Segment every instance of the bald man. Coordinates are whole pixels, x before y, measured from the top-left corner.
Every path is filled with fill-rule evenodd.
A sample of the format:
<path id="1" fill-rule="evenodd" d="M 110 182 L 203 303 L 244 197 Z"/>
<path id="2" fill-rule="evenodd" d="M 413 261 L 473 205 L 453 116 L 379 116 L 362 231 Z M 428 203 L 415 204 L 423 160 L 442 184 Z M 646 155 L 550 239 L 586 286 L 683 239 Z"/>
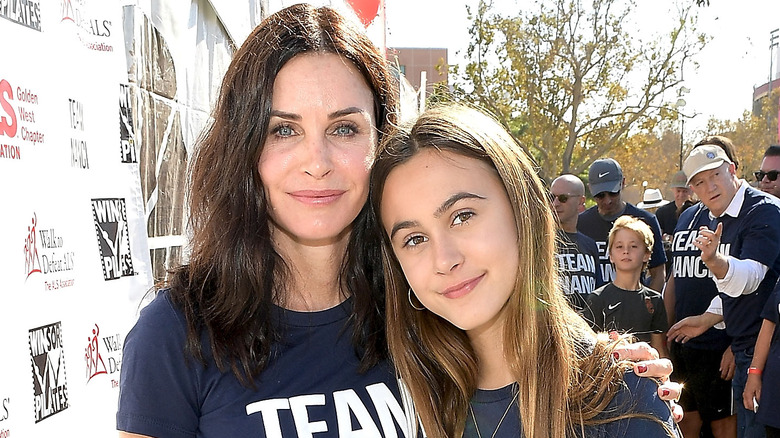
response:
<path id="1" fill-rule="evenodd" d="M 580 312 L 587 300 L 587 296 L 604 283 L 602 279 L 597 246 L 594 240 L 577 231 L 577 222 L 579 213 L 584 210 L 585 194 L 584 184 L 576 175 L 566 174 L 560 176 L 553 181 L 550 187 L 552 206 L 555 212 L 559 227 L 558 260 L 560 268 L 564 275 L 564 293 L 574 309 Z"/>

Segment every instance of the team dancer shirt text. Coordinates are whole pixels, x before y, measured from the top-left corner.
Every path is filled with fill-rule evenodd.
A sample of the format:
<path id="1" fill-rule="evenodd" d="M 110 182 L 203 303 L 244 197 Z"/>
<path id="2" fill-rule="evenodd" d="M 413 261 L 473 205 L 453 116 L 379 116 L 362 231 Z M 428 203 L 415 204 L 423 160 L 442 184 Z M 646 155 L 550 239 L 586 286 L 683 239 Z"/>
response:
<path id="1" fill-rule="evenodd" d="M 580 214 L 578 218 L 577 230 L 595 241 L 598 249 L 603 282 L 608 283 L 614 281 L 615 271 L 614 265 L 610 262 L 607 250 L 609 232 L 618 216 L 609 221 L 599 214 L 596 205 Z M 663 243 L 659 224 L 655 216 L 651 213 L 636 207 L 630 203 L 626 203 L 626 207 L 622 215 L 628 215 L 642 220 L 651 228 L 654 238 L 654 244 L 648 265 L 650 269 L 666 263 L 666 256 L 663 247 Z"/>
<path id="2" fill-rule="evenodd" d="M 351 342 L 350 299 L 335 308 L 320 312 L 294 312 L 278 309 L 277 316 L 285 328 L 283 341 L 274 345 L 269 365 L 255 382 L 255 388 L 242 387 L 231 371 L 221 372 L 215 366 L 210 349 L 206 347 L 206 366 L 184 356 L 185 330 L 183 315 L 170 301 L 167 294 L 162 294 L 143 310 L 138 322 L 127 336 L 123 361 L 117 427 L 121 430 L 149 436 L 182 438 L 205 437 L 306 437 L 315 438 L 355 436 L 386 437 L 410 437 L 407 419 L 393 370 L 387 361 L 359 374 L 359 363 Z M 204 334 L 202 344 L 208 346 L 208 337 Z"/>

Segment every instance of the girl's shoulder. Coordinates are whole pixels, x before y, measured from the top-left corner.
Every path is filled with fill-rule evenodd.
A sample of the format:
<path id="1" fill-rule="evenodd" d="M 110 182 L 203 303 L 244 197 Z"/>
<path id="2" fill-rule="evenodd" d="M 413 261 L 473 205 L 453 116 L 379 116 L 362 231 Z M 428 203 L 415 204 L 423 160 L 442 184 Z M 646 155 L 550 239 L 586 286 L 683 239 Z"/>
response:
<path id="1" fill-rule="evenodd" d="M 603 413 L 603 418 L 627 416 L 605 424 L 606 436 L 615 437 L 631 437 L 635 436 L 650 437 L 676 437 L 680 436 L 672 415 L 671 408 L 668 402 L 661 400 L 658 394 L 658 384 L 656 380 L 649 378 L 637 376 L 634 372 L 629 370 L 624 375 L 621 387 Z"/>

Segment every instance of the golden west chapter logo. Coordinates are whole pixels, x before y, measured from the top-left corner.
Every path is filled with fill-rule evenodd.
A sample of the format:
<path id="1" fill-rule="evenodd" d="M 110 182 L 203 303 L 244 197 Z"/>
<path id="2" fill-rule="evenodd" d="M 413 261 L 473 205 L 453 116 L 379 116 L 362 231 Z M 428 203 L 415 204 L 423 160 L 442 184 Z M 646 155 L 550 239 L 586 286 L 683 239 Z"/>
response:
<path id="1" fill-rule="evenodd" d="M 15 87 L 7 80 L 0 77 L 0 158 L 4 159 L 19 160 L 22 156 L 22 147 L 30 143 L 34 146 L 36 144 L 43 144 L 46 138 L 45 134 L 36 127 L 39 122 L 35 112 L 40 102 L 40 98 L 34 90 L 20 87 Z M 0 0 L 0 9 L 4 0 Z"/>
<path id="2" fill-rule="evenodd" d="M 61 321 L 29 330 L 29 344 L 31 359 L 33 381 L 35 422 L 37 423 L 68 408 L 68 395 L 66 378 L 64 350 L 62 340 Z"/>
<path id="3" fill-rule="evenodd" d="M 101 256 L 104 280 L 113 280 L 122 277 L 135 275 L 130 248 L 129 232 L 126 209 L 126 203 L 124 198 L 105 198 L 91 200 L 94 223 Z"/>

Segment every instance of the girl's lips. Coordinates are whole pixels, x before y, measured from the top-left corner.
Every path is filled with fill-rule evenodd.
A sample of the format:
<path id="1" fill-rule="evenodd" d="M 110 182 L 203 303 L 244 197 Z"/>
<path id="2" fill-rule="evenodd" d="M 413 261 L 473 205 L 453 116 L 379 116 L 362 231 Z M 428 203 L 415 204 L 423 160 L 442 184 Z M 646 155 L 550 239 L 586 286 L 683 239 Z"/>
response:
<path id="1" fill-rule="evenodd" d="M 288 193 L 292 196 L 292 197 L 300 202 L 308 204 L 328 204 L 334 202 L 340 198 L 345 192 L 344 190 L 301 190 Z"/>
<path id="2" fill-rule="evenodd" d="M 482 275 L 449 287 L 440 293 L 447 298 L 454 299 L 459 298 L 468 294 L 480 283 L 483 278 L 484 278 L 485 274 Z"/>

